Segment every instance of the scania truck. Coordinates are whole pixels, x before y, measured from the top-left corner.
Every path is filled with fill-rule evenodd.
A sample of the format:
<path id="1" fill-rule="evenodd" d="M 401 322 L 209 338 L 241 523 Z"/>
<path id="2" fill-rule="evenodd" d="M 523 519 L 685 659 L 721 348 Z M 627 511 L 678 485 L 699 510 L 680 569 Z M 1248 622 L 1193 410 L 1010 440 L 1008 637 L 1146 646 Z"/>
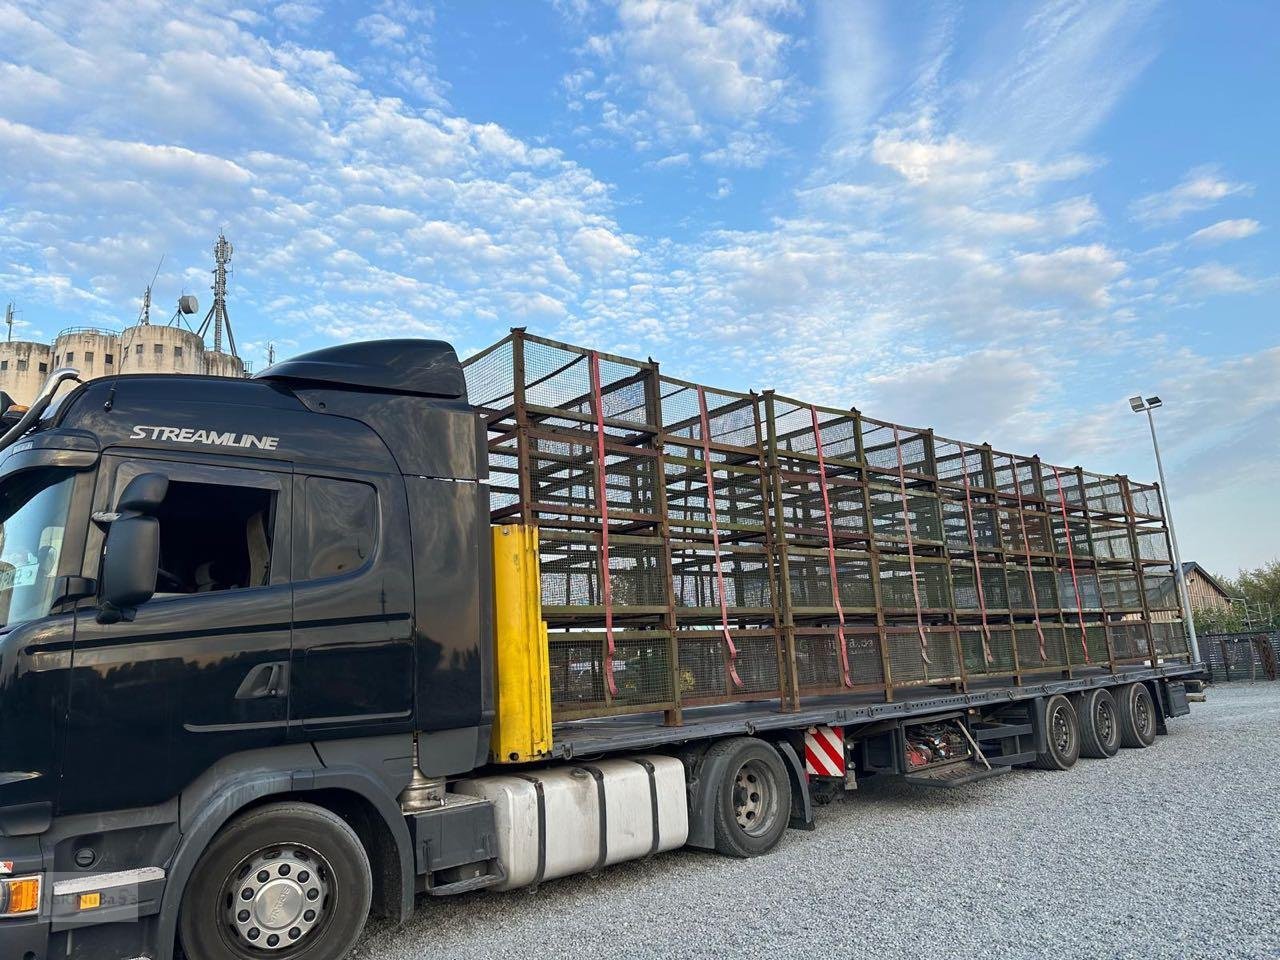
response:
<path id="1" fill-rule="evenodd" d="M 485 433 L 453 348 L 437 341 L 403 340 L 335 346 L 280 363 L 251 379 L 134 375 L 79 382 L 75 370 L 57 370 L 29 410 L 5 410 L 0 469 L 0 950 L 2 960 L 336 960 L 349 954 L 371 912 L 400 920 L 429 899 L 484 889 L 501 891 L 690 845 L 742 858 L 766 855 L 789 828 L 812 829 L 814 802 L 871 774 L 949 786 L 1031 765 L 1066 770 L 1082 754 L 1103 757 L 1148 744 L 1187 708 L 1184 683 L 1200 665 L 1159 660 L 1015 686 L 917 690 L 893 701 L 851 694 L 817 698 L 794 710 L 759 701 L 687 710 L 678 726 L 652 715 L 550 723 L 535 528 L 490 524 Z"/>

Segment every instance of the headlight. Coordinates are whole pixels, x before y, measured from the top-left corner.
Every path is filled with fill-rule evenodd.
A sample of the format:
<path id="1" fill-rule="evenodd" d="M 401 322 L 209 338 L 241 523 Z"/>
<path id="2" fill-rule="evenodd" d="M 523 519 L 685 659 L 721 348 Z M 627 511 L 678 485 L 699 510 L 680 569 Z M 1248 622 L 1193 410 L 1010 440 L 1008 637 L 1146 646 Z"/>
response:
<path id="1" fill-rule="evenodd" d="M 40 875 L 21 877 L 0 877 L 0 917 L 11 917 L 22 916 L 36 913 L 39 908 L 41 884 Z"/>

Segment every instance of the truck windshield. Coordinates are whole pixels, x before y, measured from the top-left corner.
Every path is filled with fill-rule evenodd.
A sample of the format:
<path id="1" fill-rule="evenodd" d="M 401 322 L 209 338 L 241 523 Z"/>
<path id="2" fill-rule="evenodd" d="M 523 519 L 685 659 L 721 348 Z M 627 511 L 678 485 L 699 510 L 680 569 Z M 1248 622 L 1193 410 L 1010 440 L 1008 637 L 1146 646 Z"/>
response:
<path id="1" fill-rule="evenodd" d="M 74 475 L 65 469 L 37 469 L 23 471 L 7 477 L 0 486 L 0 628 L 6 628 L 45 616 L 49 611 L 64 534 Z"/>

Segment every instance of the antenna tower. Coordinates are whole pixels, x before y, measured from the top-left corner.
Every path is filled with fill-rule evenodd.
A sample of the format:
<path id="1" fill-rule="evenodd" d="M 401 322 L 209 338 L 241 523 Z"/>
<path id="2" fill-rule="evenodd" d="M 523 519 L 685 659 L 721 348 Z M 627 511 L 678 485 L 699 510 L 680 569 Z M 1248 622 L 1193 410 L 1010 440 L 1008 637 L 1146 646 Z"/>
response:
<path id="1" fill-rule="evenodd" d="M 219 236 L 213 247 L 215 262 L 213 290 L 214 296 L 213 304 L 196 333 L 203 339 L 211 325 L 213 330 L 213 351 L 221 354 L 223 333 L 225 329 L 230 355 L 238 357 L 233 334 L 226 307 L 227 269 L 233 253 L 232 245 L 220 230 Z"/>
<path id="2" fill-rule="evenodd" d="M 138 323 L 147 326 L 150 322 L 150 312 L 152 296 L 152 289 L 164 260 L 164 255 L 162 255 L 156 269 L 151 282 L 145 287 Z"/>
<path id="3" fill-rule="evenodd" d="M 14 304 L 11 300 L 6 307 L 5 318 L 5 323 L 7 327 L 7 338 L 8 342 L 12 342 L 12 333 L 14 321 Z"/>

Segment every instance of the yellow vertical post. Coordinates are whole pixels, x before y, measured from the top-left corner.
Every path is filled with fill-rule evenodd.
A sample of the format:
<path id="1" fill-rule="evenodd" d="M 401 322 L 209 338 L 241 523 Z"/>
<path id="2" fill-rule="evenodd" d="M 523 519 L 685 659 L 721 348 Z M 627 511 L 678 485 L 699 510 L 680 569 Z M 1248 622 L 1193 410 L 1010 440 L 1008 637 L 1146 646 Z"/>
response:
<path id="1" fill-rule="evenodd" d="M 499 763 L 526 762 L 550 755 L 552 748 L 551 703 L 547 628 L 541 617 L 538 534 L 535 526 L 504 524 L 492 527 L 494 584 L 495 669 L 497 685 L 497 706 L 491 741 L 492 761 Z"/>

